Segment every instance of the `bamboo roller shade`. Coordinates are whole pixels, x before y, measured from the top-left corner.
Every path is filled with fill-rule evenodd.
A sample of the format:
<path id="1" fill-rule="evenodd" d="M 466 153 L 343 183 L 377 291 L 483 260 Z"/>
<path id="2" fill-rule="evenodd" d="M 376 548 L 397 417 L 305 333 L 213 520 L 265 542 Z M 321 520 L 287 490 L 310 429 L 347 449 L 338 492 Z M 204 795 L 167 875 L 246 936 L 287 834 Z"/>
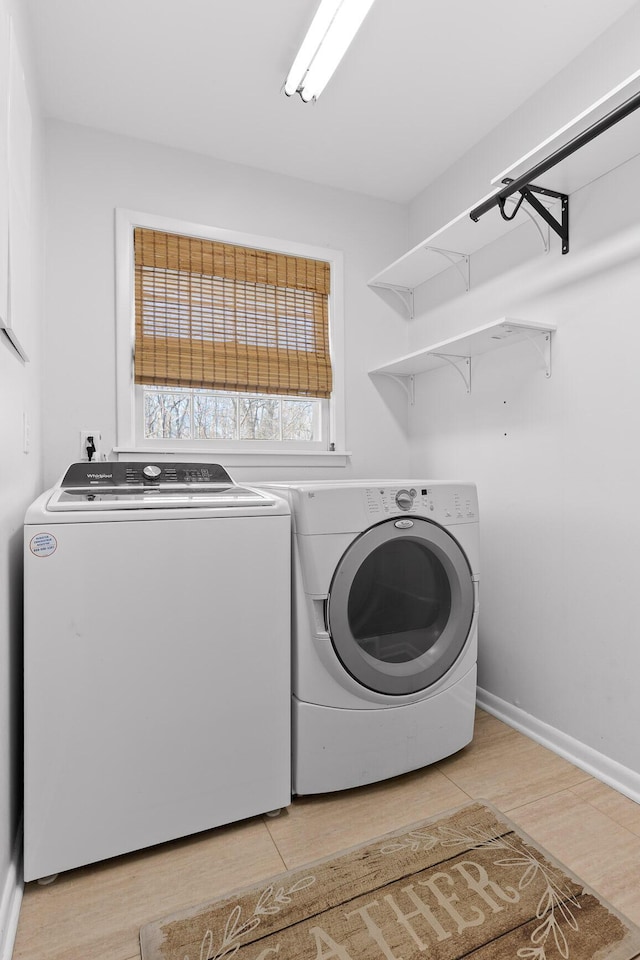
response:
<path id="1" fill-rule="evenodd" d="M 329 398 L 332 387 L 328 323 L 328 299 L 330 284 L 330 263 L 143 228 L 134 228 L 135 273 L 135 379 L 136 383 Z"/>

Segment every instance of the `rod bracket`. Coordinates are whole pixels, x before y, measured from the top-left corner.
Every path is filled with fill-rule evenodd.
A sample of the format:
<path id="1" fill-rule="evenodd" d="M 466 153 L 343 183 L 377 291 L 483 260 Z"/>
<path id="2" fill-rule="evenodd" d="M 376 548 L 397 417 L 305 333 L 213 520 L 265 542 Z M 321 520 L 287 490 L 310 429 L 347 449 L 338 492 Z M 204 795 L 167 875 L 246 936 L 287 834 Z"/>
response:
<path id="1" fill-rule="evenodd" d="M 566 255 L 569 251 L 569 195 L 529 183 L 516 188 L 520 198 L 516 201 L 513 193 L 499 194 L 495 195 L 495 202 L 503 219 L 509 221 L 514 219 L 524 201 L 536 212 L 561 239 L 561 252 Z M 539 200 L 537 195 L 545 196 L 560 201 L 560 218 L 556 219 L 548 208 Z M 477 208 L 470 213 L 472 221 L 477 222 L 482 214 L 487 211 Z M 516 203 L 511 213 L 506 212 L 505 205 L 508 200 Z M 502 181 L 507 187 L 514 182 L 512 178 L 506 178 Z M 527 212 L 526 208 L 522 209 Z"/>
<path id="2" fill-rule="evenodd" d="M 498 197 L 498 206 L 502 217 L 507 220 L 513 219 L 517 213 L 523 201 L 527 202 L 533 209 L 554 231 L 560 237 L 562 244 L 562 254 L 569 253 L 569 195 L 532 184 L 526 184 L 519 189 L 520 198 L 510 215 L 506 215 L 504 210 L 505 198 Z M 549 197 L 560 201 L 560 218 L 556 219 L 550 211 L 538 198 L 536 194 Z M 507 186 L 514 181 L 506 177 L 502 182 Z"/>

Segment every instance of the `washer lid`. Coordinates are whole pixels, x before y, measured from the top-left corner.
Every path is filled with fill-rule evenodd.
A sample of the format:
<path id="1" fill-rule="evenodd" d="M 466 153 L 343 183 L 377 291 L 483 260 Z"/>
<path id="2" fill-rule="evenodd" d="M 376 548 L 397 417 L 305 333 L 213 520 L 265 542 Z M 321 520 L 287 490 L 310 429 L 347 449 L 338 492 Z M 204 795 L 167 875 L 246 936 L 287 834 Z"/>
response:
<path id="1" fill-rule="evenodd" d="M 48 500 L 47 509 L 52 511 L 83 510 L 213 507 L 221 508 L 273 506 L 277 498 L 264 492 L 236 484 L 221 465 L 213 463 L 142 463 L 136 462 L 94 463 L 83 462 L 72 464 Z"/>

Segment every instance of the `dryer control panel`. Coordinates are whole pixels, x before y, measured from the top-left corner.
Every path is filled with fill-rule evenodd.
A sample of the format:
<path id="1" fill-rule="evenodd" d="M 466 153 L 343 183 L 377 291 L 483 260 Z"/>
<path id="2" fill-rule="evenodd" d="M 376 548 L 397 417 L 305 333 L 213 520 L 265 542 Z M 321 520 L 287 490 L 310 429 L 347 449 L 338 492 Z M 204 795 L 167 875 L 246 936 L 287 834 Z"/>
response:
<path id="1" fill-rule="evenodd" d="M 364 492 L 367 512 L 370 517 L 382 520 L 388 517 L 406 514 L 424 517 L 444 524 L 474 522 L 478 520 L 477 494 L 474 484 L 458 484 L 414 482 L 403 485 L 383 485 L 367 487 Z"/>

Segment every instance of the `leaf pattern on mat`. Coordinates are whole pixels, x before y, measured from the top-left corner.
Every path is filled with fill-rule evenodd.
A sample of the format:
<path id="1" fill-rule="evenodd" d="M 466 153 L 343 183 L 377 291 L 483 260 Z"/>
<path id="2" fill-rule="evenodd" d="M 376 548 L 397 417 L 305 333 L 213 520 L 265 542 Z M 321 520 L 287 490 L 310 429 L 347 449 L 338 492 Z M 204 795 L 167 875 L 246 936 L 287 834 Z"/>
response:
<path id="1" fill-rule="evenodd" d="M 537 880 L 541 880 L 543 887 L 536 911 L 536 919 L 540 921 L 531 935 L 531 946 L 523 947 L 517 951 L 517 956 L 523 960 L 548 960 L 547 945 L 551 945 L 550 937 L 561 960 L 569 960 L 570 954 L 569 944 L 561 924 L 576 932 L 580 929 L 572 908 L 580 910 L 581 906 L 576 897 L 557 883 L 542 863 L 532 852 L 524 851 L 504 836 L 495 837 L 474 827 L 463 830 L 446 826 L 437 826 L 433 833 L 414 831 L 380 848 L 381 854 L 390 854 L 402 850 L 414 852 L 433 849 L 438 844 L 445 848 L 462 846 L 466 849 L 490 849 L 507 851 L 513 855 L 493 861 L 495 866 L 516 866 L 524 868 L 518 883 L 519 890 L 523 890 Z"/>
<path id="2" fill-rule="evenodd" d="M 580 927 L 571 908 L 581 909 L 579 902 L 568 890 L 562 888 L 549 874 L 542 863 L 531 853 L 521 853 L 517 856 L 495 861 L 496 866 L 510 866 L 515 865 L 525 867 L 519 882 L 519 889 L 523 889 L 533 883 L 536 878 L 541 878 L 543 885 L 543 891 L 536 909 L 536 918 L 541 921 L 531 935 L 531 942 L 536 946 L 519 949 L 517 955 L 525 960 L 547 960 L 546 944 L 551 935 L 557 951 L 564 960 L 568 960 L 570 954 L 568 942 L 560 924 L 563 923 L 576 933 Z"/>
<path id="3" fill-rule="evenodd" d="M 241 908 L 238 904 L 231 913 L 228 918 L 223 939 L 223 946 L 227 946 L 232 943 L 244 934 L 249 932 L 259 925 L 260 921 L 259 918 L 255 917 L 243 923 L 239 922 L 241 914 Z"/>
<path id="4" fill-rule="evenodd" d="M 281 909 L 292 901 L 292 896 L 316 883 L 316 876 L 308 875 L 297 880 L 287 889 L 281 885 L 274 893 L 274 885 L 271 884 L 261 891 L 251 916 L 242 923 L 242 907 L 237 903 L 228 916 L 221 945 L 214 952 L 212 931 L 208 928 L 201 943 L 199 960 L 228 960 L 235 955 L 242 945 L 242 939 L 260 925 L 262 916 L 277 914 Z M 185 955 L 184 960 L 190 960 L 189 956 Z"/>
<path id="5" fill-rule="evenodd" d="M 385 854 L 392 853 L 408 849 L 414 852 L 431 849 L 439 843 L 439 839 L 428 834 L 415 832 L 411 832 L 400 840 L 388 844 L 381 848 L 381 852 Z"/>
<path id="6" fill-rule="evenodd" d="M 413 831 L 379 849 L 381 853 L 387 854 L 407 850 L 414 852 L 430 850 L 437 846 L 447 847 L 463 844 L 475 849 L 486 847 L 492 847 L 500 849 L 507 849 L 502 837 L 487 836 L 478 829 L 472 828 L 466 833 L 454 828 L 442 826 L 438 828 L 437 834 Z"/>
<path id="7" fill-rule="evenodd" d="M 263 914 L 274 914 L 279 912 L 282 906 L 290 903 L 292 899 L 291 894 L 298 892 L 312 885 L 315 881 L 315 877 L 311 876 L 307 876 L 297 881 L 285 892 L 284 887 L 280 887 L 274 894 L 272 885 L 266 888 L 262 893 L 254 910 L 254 915 Z M 269 904 L 270 898 L 273 898 L 273 903 Z"/>

